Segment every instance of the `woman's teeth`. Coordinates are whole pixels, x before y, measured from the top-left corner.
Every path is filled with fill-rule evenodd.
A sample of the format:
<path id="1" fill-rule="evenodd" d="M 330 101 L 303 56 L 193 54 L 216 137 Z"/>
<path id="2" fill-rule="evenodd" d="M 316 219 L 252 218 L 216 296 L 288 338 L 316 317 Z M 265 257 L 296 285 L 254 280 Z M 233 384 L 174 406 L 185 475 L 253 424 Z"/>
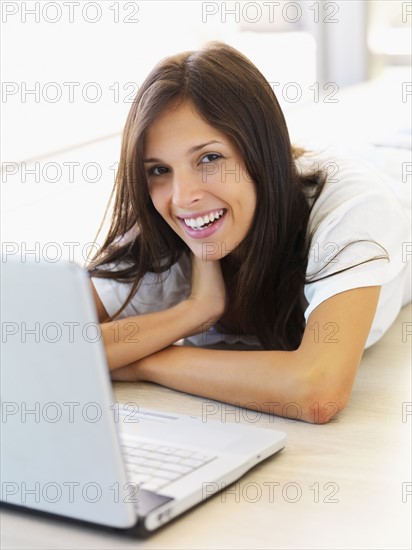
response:
<path id="1" fill-rule="evenodd" d="M 202 217 L 193 218 L 189 219 L 183 219 L 187 226 L 188 226 L 195 230 L 204 229 L 204 228 L 220 218 L 223 215 L 224 211 L 222 208 L 222 210 L 216 211 Z"/>

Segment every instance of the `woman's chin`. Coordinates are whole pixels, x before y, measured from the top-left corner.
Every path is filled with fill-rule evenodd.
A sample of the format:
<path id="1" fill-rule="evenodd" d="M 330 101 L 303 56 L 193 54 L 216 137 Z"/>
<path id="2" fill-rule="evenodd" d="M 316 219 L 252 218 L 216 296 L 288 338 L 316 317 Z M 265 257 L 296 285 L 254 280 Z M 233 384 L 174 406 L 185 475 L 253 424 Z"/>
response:
<path id="1" fill-rule="evenodd" d="M 214 261 L 221 260 L 228 252 L 222 254 L 222 249 L 218 243 L 207 242 L 203 242 L 196 246 L 189 246 L 189 247 L 194 255 L 203 261 Z"/>

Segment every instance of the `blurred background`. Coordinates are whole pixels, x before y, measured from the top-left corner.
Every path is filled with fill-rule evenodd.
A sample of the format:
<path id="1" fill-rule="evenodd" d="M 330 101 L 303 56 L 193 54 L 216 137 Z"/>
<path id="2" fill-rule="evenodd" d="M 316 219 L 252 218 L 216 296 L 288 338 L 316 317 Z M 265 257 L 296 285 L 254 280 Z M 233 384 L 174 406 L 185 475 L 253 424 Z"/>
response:
<path id="1" fill-rule="evenodd" d="M 389 0 L 238 2 L 167 1 L 91 1 L 73 1 L 2 2 L 1 77 L 2 257 L 27 255 L 52 262 L 65 258 L 83 263 L 88 253 L 102 241 L 104 231 L 93 245 L 113 184 L 119 157 L 122 130 L 134 96 L 150 70 L 161 58 L 181 51 L 194 49 L 211 40 L 221 40 L 238 48 L 258 66 L 273 88 L 285 114 L 292 141 L 301 145 L 329 141 L 344 140 L 354 145 L 361 141 L 392 148 L 396 153 L 392 159 L 401 174 L 401 167 L 411 160 L 410 146 L 412 90 L 411 57 L 412 2 Z"/>

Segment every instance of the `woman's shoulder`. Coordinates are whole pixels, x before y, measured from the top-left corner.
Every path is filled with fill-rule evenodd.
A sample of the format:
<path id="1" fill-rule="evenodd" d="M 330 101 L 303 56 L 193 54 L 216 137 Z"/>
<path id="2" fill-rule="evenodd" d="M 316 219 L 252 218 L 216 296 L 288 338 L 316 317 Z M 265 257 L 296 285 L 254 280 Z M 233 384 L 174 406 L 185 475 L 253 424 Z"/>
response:
<path id="1" fill-rule="evenodd" d="M 386 184 L 384 174 L 370 162 L 371 156 L 365 159 L 365 150 L 354 151 L 348 147 L 330 147 L 322 151 L 309 155 L 301 159 L 307 168 L 309 159 L 316 159 L 322 169 L 328 169 L 325 185 L 319 197 L 312 207 L 308 224 L 308 234 L 311 238 L 311 250 L 308 263 L 308 275 L 316 274 L 321 266 L 323 275 L 348 268 L 376 256 L 388 255 L 391 263 L 390 268 L 384 268 L 387 272 L 386 277 L 392 276 L 390 269 L 396 270 L 402 268 L 402 243 L 411 241 L 411 220 L 410 209 L 406 208 Z M 367 263 L 362 270 L 376 270 L 377 264 Z M 328 262 L 339 253 L 333 261 Z"/>
<path id="2" fill-rule="evenodd" d="M 332 142 L 322 145 L 322 142 L 315 142 L 311 147 L 305 148 L 306 152 L 294 160 L 300 175 L 313 175 L 315 171 L 320 170 L 325 174 L 325 183 L 318 199 L 313 207 L 312 218 L 320 215 L 324 215 L 338 208 L 352 207 L 357 204 L 363 206 L 373 203 L 377 205 L 387 205 L 393 213 L 399 212 L 402 217 L 404 207 L 394 189 L 394 183 L 382 169 L 378 161 L 378 153 L 374 147 L 364 142 L 355 142 L 351 144 L 344 142 Z M 399 181 L 399 187 L 403 183 Z"/>
<path id="3" fill-rule="evenodd" d="M 347 178 L 356 175 L 359 184 L 366 183 L 374 176 L 379 180 L 383 182 L 384 176 L 382 172 L 374 165 L 371 156 L 371 150 L 366 148 L 366 144 L 361 148 L 351 147 L 344 142 L 333 142 L 327 143 L 321 146 L 321 142 L 315 142 L 318 146 L 307 147 L 302 155 L 295 159 L 295 163 L 298 170 L 302 175 L 313 174 L 315 171 L 320 170 L 326 173 L 326 182 L 327 186 L 333 183 L 339 183 L 343 178 Z"/>

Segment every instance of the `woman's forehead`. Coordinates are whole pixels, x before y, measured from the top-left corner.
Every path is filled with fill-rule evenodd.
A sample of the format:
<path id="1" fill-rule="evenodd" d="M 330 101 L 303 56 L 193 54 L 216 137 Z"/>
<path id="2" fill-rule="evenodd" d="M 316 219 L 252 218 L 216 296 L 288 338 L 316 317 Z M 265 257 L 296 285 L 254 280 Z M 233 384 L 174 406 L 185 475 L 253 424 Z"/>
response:
<path id="1" fill-rule="evenodd" d="M 210 141 L 214 140 L 227 142 L 229 140 L 228 136 L 215 127 L 210 124 L 191 104 L 186 103 L 166 110 L 150 124 L 146 132 L 145 147 L 146 151 L 150 153 L 150 149 L 165 146 L 178 140 L 186 142 L 198 142 L 199 140 Z"/>

